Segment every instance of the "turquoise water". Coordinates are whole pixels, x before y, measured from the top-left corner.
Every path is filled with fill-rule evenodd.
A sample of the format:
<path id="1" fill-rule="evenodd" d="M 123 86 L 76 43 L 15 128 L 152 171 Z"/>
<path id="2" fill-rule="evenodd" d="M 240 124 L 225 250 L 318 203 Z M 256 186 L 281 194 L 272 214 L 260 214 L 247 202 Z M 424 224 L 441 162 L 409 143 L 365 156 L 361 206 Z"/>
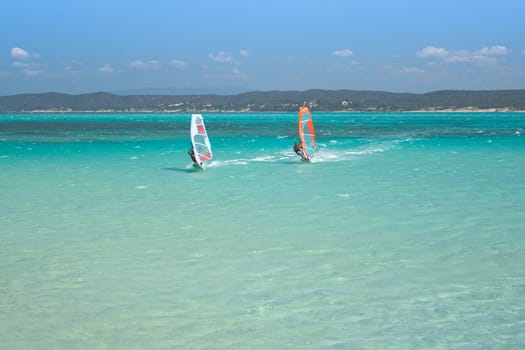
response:
<path id="1" fill-rule="evenodd" d="M 215 157 L 205 171 L 193 171 L 187 152 L 189 145 L 189 115 L 0 115 L 0 344 L 7 349 L 508 349 L 525 349 L 525 114 L 515 113 L 389 113 L 313 113 L 319 148 L 311 163 L 301 163 L 291 148 L 296 134 L 296 114 L 204 114 Z"/>

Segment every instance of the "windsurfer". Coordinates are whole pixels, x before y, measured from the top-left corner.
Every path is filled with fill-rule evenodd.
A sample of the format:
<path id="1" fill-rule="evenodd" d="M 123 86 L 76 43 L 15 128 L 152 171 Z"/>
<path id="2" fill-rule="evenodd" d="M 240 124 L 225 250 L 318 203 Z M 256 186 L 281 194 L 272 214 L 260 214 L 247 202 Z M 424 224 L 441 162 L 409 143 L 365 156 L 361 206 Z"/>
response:
<path id="1" fill-rule="evenodd" d="M 293 148 L 295 153 L 300 156 L 300 157 L 304 159 L 305 158 L 303 150 L 301 144 L 295 141 L 294 144 Z"/>
<path id="2" fill-rule="evenodd" d="M 195 157 L 195 153 L 193 148 L 192 146 L 188 152 L 189 155 L 192 160 L 196 165 L 197 163 L 197 161 Z"/>

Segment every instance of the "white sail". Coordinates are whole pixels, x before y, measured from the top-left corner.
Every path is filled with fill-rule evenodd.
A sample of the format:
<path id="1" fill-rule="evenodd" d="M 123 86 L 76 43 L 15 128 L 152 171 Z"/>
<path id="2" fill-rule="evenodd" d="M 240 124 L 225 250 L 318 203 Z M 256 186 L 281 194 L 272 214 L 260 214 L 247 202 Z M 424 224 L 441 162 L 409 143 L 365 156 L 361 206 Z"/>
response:
<path id="1" fill-rule="evenodd" d="M 205 162 L 211 160 L 213 157 L 211 146 L 206 130 L 203 118 L 201 114 L 192 114 L 190 131 L 192 144 L 195 158 L 197 166 L 203 167 Z"/>

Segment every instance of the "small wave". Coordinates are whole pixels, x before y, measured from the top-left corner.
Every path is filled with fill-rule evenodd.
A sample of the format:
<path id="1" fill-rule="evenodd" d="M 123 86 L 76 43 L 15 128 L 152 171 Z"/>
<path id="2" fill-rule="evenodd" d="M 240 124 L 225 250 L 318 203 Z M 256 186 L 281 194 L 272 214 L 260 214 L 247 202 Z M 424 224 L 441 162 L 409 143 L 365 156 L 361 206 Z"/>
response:
<path id="1" fill-rule="evenodd" d="M 414 141 L 410 138 L 405 138 L 378 142 L 374 142 L 356 147 L 352 148 L 351 146 L 343 144 L 336 140 L 332 140 L 325 144 L 324 143 L 318 144 L 318 150 L 311 159 L 311 163 L 324 162 L 338 162 L 352 160 L 360 157 L 384 152 L 398 147 L 400 143 Z M 219 160 L 215 159 L 208 163 L 206 167 L 240 166 L 244 166 L 253 163 L 262 163 L 299 162 L 299 158 L 292 150 L 286 149 L 271 153 L 265 153 L 263 149 L 261 154 L 251 157 L 223 160 Z"/>
<path id="2" fill-rule="evenodd" d="M 250 163 L 273 163 L 281 161 L 284 159 L 290 159 L 291 157 L 286 156 L 281 152 L 275 154 L 264 154 L 260 155 L 250 158 L 243 158 L 227 160 L 215 160 L 211 161 L 208 165 L 210 167 L 217 167 L 233 165 L 246 165 Z M 292 151 L 287 153 L 293 153 Z"/>
<path id="3" fill-rule="evenodd" d="M 246 165 L 248 164 L 247 160 L 243 159 L 235 159 L 231 160 L 214 160 L 207 164 L 207 167 L 211 168 L 216 167 L 228 166 L 233 165 Z"/>
<path id="4" fill-rule="evenodd" d="M 269 162 L 277 160 L 275 159 L 277 158 L 273 155 L 263 155 L 261 156 L 256 157 L 252 159 L 251 160 L 251 161 L 258 162 Z"/>
<path id="5" fill-rule="evenodd" d="M 345 149 L 335 150 L 327 148 L 322 149 L 317 152 L 312 158 L 312 162 L 335 162 L 346 161 L 354 159 L 361 156 L 372 155 L 372 154 L 381 153 L 390 149 L 389 147 L 379 146 L 370 146 L 366 147 L 362 147 L 354 149 Z"/>

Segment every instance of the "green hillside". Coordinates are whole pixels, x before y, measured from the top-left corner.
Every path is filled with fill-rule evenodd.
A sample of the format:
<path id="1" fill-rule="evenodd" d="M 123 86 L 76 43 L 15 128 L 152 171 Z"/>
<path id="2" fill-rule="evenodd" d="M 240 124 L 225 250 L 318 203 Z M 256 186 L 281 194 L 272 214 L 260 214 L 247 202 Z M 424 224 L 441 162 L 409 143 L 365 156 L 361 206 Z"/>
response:
<path id="1" fill-rule="evenodd" d="M 213 111 L 295 111 L 305 103 L 309 103 L 316 111 L 403 111 L 426 110 L 468 109 L 492 109 L 525 110 L 525 90 L 463 91 L 446 90 L 421 94 L 409 93 L 397 93 L 376 91 L 336 90 L 309 90 L 305 91 L 280 91 L 250 92 L 234 95 L 118 95 L 102 92 L 74 95 L 53 92 L 38 94 L 23 94 L 0 97 L 0 112 L 67 111 L 75 111 L 138 112 L 142 111 L 165 112 Z"/>

